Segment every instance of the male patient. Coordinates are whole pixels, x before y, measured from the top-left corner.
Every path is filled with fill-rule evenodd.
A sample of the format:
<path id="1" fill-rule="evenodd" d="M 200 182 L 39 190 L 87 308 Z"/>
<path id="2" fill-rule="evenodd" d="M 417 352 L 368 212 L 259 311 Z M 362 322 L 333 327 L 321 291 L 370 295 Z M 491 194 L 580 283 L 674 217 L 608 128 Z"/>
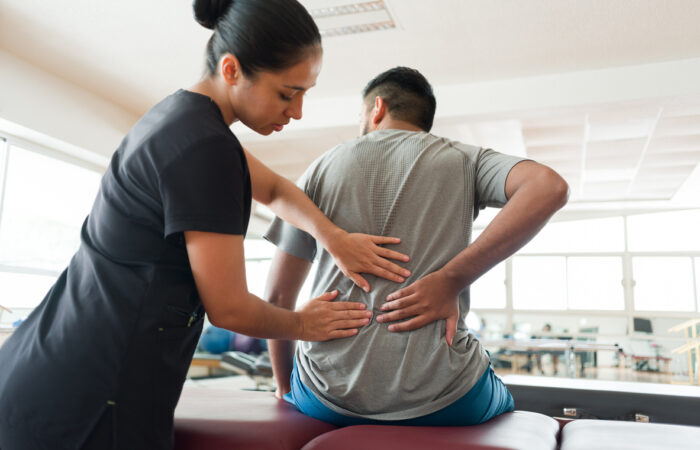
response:
<path id="1" fill-rule="evenodd" d="M 276 305 L 292 309 L 315 256 L 318 264 L 313 285 L 314 295 L 338 289 L 337 301 L 362 301 L 375 315 L 353 337 L 324 342 L 299 342 L 295 353 L 293 341 L 268 342 L 279 394 L 309 416 L 342 426 L 360 424 L 475 425 L 514 408 L 511 395 L 490 367 L 488 355 L 474 336 L 468 333 L 463 320 L 469 310 L 469 286 L 484 273 L 525 244 L 567 200 L 568 185 L 557 173 L 540 164 L 429 134 L 437 104 L 430 85 L 418 71 L 398 66 L 377 76 L 363 90 L 362 136 L 332 149 L 315 161 L 299 180 L 299 185 L 332 221 L 348 231 L 400 237 L 402 241 L 394 249 L 411 256 L 405 267 L 411 274 L 399 284 L 368 275 L 372 289 L 368 294 L 355 286 L 334 264 L 332 258 L 307 234 L 275 218 L 265 237 L 278 247 L 269 275 L 266 298 Z M 485 230 L 471 243 L 472 222 L 479 210 L 487 206 L 503 207 Z"/>

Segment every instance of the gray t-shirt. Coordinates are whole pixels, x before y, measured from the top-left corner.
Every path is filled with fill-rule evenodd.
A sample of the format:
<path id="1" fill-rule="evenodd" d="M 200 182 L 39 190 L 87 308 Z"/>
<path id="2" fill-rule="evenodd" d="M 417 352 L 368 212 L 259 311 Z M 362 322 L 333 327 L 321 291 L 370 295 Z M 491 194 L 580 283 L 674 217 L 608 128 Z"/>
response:
<path id="1" fill-rule="evenodd" d="M 409 255 L 412 260 L 403 265 L 413 273 L 403 285 L 366 274 L 372 289 L 369 294 L 356 287 L 335 265 L 331 256 L 309 235 L 276 218 L 265 237 L 285 252 L 310 261 L 319 257 L 313 285 L 313 297 L 334 289 L 340 290 L 336 301 L 357 301 L 365 303 L 373 313 L 373 319 L 354 337 L 324 342 L 299 342 L 296 359 L 301 380 L 325 405 L 338 413 L 380 420 L 400 420 L 422 416 L 444 408 L 468 392 L 488 366 L 488 356 L 461 320 L 451 348 L 445 341 L 445 321 L 441 320 L 410 332 L 388 332 L 388 325 L 374 321 L 387 295 L 442 267 L 470 243 L 473 218 L 485 206 L 501 206 L 506 202 L 505 181 L 510 169 L 522 159 L 424 133 L 399 130 L 380 130 L 335 147 L 316 160 L 301 177 L 298 184 L 322 211 L 336 224 L 347 231 L 399 237 L 403 242 L 390 248 Z M 469 310 L 469 291 L 467 287 L 460 294 L 460 313 L 463 319 Z"/>

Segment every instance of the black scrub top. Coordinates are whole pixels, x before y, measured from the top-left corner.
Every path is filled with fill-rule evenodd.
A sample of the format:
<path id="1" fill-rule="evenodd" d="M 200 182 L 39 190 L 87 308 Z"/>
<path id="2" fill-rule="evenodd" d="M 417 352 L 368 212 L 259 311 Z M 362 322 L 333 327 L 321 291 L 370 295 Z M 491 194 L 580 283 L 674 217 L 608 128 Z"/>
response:
<path id="1" fill-rule="evenodd" d="M 0 449 L 78 449 L 107 408 L 113 414 L 118 448 L 173 448 L 173 415 L 202 327 L 203 309 L 189 264 L 183 231 L 194 230 L 242 235 L 247 231 L 251 201 L 250 177 L 243 149 L 228 127 L 215 103 L 206 96 L 181 90 L 164 99 L 138 121 L 117 149 L 103 178 L 95 203 L 81 230 L 81 246 L 40 305 L 0 348 Z"/>

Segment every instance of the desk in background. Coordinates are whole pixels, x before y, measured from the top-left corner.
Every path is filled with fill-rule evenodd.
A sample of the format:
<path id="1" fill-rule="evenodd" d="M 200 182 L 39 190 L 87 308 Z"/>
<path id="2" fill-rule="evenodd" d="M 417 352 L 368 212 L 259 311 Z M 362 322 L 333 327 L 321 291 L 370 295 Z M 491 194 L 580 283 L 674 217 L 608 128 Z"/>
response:
<path id="1" fill-rule="evenodd" d="M 482 340 L 481 342 L 484 347 L 510 350 L 524 355 L 536 353 L 560 353 L 564 355 L 565 360 L 566 376 L 576 378 L 576 356 L 585 353 L 603 351 L 611 351 L 623 353 L 618 344 L 606 344 L 587 341 L 552 339 L 497 339 L 495 340 Z M 583 362 L 581 362 L 581 373 L 583 370 Z M 515 361 L 512 368 L 516 368 Z M 491 354 L 496 357 L 496 352 Z"/>

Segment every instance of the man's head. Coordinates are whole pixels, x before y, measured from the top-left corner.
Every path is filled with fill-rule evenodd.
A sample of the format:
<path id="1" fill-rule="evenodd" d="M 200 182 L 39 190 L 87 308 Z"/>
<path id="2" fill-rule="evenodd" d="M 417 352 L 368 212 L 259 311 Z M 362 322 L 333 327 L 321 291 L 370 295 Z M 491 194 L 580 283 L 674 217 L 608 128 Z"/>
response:
<path id="1" fill-rule="evenodd" d="M 375 114 L 378 106 L 383 105 L 393 120 L 409 123 L 427 132 L 431 129 L 436 108 L 436 101 L 431 86 L 424 76 L 416 70 L 405 67 L 396 67 L 380 74 L 368 83 L 363 90 L 363 109 L 361 129 L 362 136 L 372 129 L 373 123 L 378 123 Z"/>

